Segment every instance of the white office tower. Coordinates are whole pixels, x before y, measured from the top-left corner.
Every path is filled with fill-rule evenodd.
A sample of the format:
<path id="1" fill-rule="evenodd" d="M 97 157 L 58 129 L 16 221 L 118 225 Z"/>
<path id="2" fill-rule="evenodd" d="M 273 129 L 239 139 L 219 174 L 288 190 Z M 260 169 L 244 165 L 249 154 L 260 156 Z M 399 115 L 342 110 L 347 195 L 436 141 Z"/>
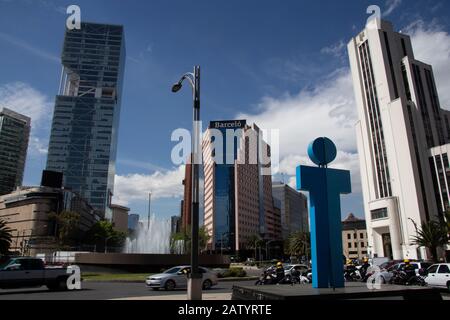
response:
<path id="1" fill-rule="evenodd" d="M 431 257 L 424 248 L 419 248 L 411 243 L 411 238 L 416 235 L 415 223 L 420 227 L 421 223 L 434 219 L 443 219 L 443 212 L 449 208 L 449 192 L 450 172 L 448 152 L 450 148 L 447 144 L 450 138 L 449 113 L 440 108 L 432 67 L 422 62 L 415 60 L 409 36 L 394 31 L 391 23 L 377 19 L 372 19 L 363 31 L 350 41 L 348 48 L 359 120 L 356 125 L 358 150 L 360 159 L 361 176 L 368 236 L 369 240 L 369 255 L 397 259 L 423 259 Z"/>

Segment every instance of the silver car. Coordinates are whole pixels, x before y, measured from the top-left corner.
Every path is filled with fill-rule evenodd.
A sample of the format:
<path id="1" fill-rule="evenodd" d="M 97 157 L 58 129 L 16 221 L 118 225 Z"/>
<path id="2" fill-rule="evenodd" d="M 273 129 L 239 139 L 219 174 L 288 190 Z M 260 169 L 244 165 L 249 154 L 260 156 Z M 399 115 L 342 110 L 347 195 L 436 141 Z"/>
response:
<path id="1" fill-rule="evenodd" d="M 177 266 L 172 268 L 171 268 L 162 273 L 149 276 L 146 280 L 146 285 L 154 290 L 159 290 L 161 287 L 167 290 L 182 289 L 187 288 L 187 275 L 191 270 L 191 266 Z M 212 272 L 206 268 L 202 267 L 199 267 L 199 270 L 202 275 L 203 282 L 202 286 L 204 290 L 207 290 L 218 283 L 217 276 Z"/>

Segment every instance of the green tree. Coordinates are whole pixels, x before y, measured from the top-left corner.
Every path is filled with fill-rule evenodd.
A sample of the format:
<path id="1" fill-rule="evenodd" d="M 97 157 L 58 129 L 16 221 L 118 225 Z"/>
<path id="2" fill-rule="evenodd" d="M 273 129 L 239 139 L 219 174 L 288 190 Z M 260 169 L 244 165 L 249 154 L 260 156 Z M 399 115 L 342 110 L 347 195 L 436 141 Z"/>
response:
<path id="1" fill-rule="evenodd" d="M 254 257 L 256 261 L 257 253 L 257 248 L 261 247 L 263 244 L 263 240 L 260 236 L 259 234 L 251 234 L 247 241 L 247 245 L 249 249 L 254 249 Z"/>
<path id="2" fill-rule="evenodd" d="M 204 226 L 203 226 L 199 228 L 199 246 L 201 251 L 206 249 L 208 242 L 211 238 L 211 237 L 207 231 L 206 227 Z"/>
<path id="3" fill-rule="evenodd" d="M 438 262 L 438 248 L 445 246 L 448 242 L 448 226 L 446 226 L 442 223 L 435 221 L 430 221 L 422 224 L 420 228 L 416 224 L 412 219 L 416 230 L 416 235 L 412 237 L 412 244 L 422 247 L 428 248 L 430 251 L 434 262 Z"/>
<path id="4" fill-rule="evenodd" d="M 48 217 L 50 221 L 51 219 L 56 223 L 57 231 L 57 238 L 60 246 L 65 246 L 72 245 L 77 239 L 79 228 L 80 214 L 76 212 L 68 211 L 63 211 L 58 214 L 54 213 L 50 213 Z"/>
<path id="5" fill-rule="evenodd" d="M 12 229 L 8 227 L 6 221 L 2 220 L 0 220 L 0 255 L 3 254 L 5 255 L 8 254 L 10 246 L 11 246 L 12 238 Z"/>
<path id="6" fill-rule="evenodd" d="M 170 249 L 172 253 L 175 253 L 176 249 L 176 245 L 178 242 L 179 241 L 183 241 L 183 253 L 187 252 L 186 251 L 186 242 L 187 238 L 186 233 L 182 232 L 178 232 L 171 235 L 170 244 Z"/>
<path id="7" fill-rule="evenodd" d="M 305 256 L 309 257 L 310 255 L 310 233 L 301 231 L 299 231 L 291 234 L 288 239 L 288 253 L 291 255 L 299 257 L 301 256 Z"/>
<path id="8" fill-rule="evenodd" d="M 184 243 L 184 252 L 186 253 L 190 253 L 191 249 L 191 227 L 188 225 L 186 228 L 186 232 L 181 232 L 173 234 L 172 233 L 171 240 L 171 250 L 174 251 L 175 249 L 175 245 L 178 240 L 182 240 Z M 208 242 L 211 238 L 211 237 L 208 233 L 205 226 L 201 226 L 199 229 L 199 248 L 200 252 L 201 252 L 206 249 Z"/>
<path id="9" fill-rule="evenodd" d="M 126 238 L 126 234 L 124 232 L 116 231 L 113 226 L 111 222 L 106 220 L 102 220 L 95 223 L 91 228 L 86 234 L 84 238 L 84 243 L 106 246 L 106 245 L 115 247 L 123 245 Z"/>

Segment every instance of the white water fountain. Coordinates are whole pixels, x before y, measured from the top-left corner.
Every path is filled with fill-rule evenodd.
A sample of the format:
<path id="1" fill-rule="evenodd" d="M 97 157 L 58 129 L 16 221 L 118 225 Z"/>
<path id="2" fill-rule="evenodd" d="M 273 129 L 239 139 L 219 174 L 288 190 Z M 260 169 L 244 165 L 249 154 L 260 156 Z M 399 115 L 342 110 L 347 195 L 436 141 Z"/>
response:
<path id="1" fill-rule="evenodd" d="M 126 238 L 125 253 L 141 253 L 164 254 L 170 254 L 171 223 L 170 219 L 156 219 L 154 214 L 152 215 L 149 222 L 145 220 L 139 223 L 136 232 L 136 238 L 134 239 Z"/>

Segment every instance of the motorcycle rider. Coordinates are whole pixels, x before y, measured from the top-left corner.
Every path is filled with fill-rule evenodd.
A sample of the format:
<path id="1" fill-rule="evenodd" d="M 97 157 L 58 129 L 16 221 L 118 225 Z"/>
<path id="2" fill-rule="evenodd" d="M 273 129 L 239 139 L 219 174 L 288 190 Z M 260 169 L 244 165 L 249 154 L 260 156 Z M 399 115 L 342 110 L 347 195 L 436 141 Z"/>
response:
<path id="1" fill-rule="evenodd" d="M 285 271 L 282 262 L 278 262 L 276 265 L 275 274 L 276 272 L 276 279 L 277 283 L 279 283 L 283 280 L 285 276 Z"/>
<path id="2" fill-rule="evenodd" d="M 345 280 L 350 281 L 356 281 L 361 280 L 361 276 L 356 264 L 355 260 L 348 259 L 347 264 L 345 269 L 344 276 Z"/>
<path id="3" fill-rule="evenodd" d="M 367 257 L 364 257 L 363 260 L 360 270 L 361 276 L 364 279 L 366 277 L 367 271 L 370 266 L 369 261 Z"/>
<path id="4" fill-rule="evenodd" d="M 404 271 L 406 273 L 407 277 L 408 280 L 415 276 L 416 275 L 415 268 L 413 265 L 412 266 L 409 259 L 405 259 L 404 261 L 404 265 L 402 269 L 402 271 Z"/>

